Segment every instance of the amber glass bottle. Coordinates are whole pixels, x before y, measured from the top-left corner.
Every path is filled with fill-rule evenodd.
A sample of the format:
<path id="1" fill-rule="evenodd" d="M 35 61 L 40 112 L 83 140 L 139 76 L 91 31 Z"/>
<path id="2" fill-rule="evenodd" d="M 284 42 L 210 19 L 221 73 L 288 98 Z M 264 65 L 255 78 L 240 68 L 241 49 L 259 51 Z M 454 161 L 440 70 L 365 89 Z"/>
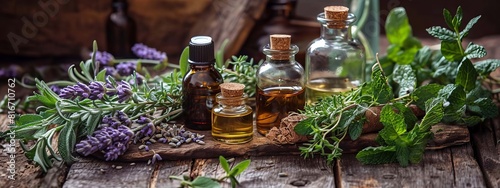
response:
<path id="1" fill-rule="evenodd" d="M 190 69 L 183 78 L 182 91 L 183 89 L 183 99 L 182 106 L 184 111 L 185 125 L 189 128 L 199 130 L 211 130 L 211 111 L 216 102 L 215 95 L 220 92 L 219 84 L 223 82 L 222 76 L 214 67 L 215 62 L 214 53 L 214 45 L 211 37 L 205 36 L 196 36 L 191 38 L 189 46 L 190 51 L 189 56 Z"/>
<path id="2" fill-rule="evenodd" d="M 116 57 L 121 58 L 126 58 L 133 57 L 133 52 L 132 54 L 131 47 L 136 43 L 136 25 L 133 19 L 127 15 L 127 10 L 128 6 L 126 0 L 113 0 L 112 5 L 112 12 L 109 16 L 106 25 L 106 35 L 108 51 Z"/>
<path id="3" fill-rule="evenodd" d="M 256 106 L 256 119 L 257 129 L 259 133 L 265 135 L 273 127 L 278 127 L 282 118 L 286 117 L 289 113 L 303 108 L 305 103 L 304 84 L 304 70 L 300 64 L 295 59 L 295 55 L 298 51 L 297 45 L 290 45 L 290 35 L 271 35 L 271 44 L 263 48 L 263 52 L 266 56 L 266 60 L 260 65 L 257 71 L 257 83 Z"/>
<path id="4" fill-rule="evenodd" d="M 243 91 L 245 85 L 236 83 L 224 83 L 220 85 L 221 93 L 217 94 L 216 97 L 218 104 L 217 106 L 213 108 L 212 117 L 212 135 L 214 139 L 230 144 L 239 144 L 249 142 L 253 136 L 253 112 L 251 107 L 246 104 L 247 95 Z"/>

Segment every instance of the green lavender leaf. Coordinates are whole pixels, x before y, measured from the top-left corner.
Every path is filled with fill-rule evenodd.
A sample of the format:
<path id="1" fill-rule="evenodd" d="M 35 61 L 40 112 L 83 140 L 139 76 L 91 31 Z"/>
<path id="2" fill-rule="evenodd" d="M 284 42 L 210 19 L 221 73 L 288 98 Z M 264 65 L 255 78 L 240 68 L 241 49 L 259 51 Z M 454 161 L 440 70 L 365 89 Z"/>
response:
<path id="1" fill-rule="evenodd" d="M 410 25 L 409 24 L 408 18 L 405 9 L 401 7 L 397 7 L 397 8 L 392 9 L 389 14 L 386 21 L 385 28 L 387 36 L 388 39 L 391 44 L 396 44 L 402 46 L 404 41 L 410 36 L 412 35 L 412 30 Z"/>
<path id="2" fill-rule="evenodd" d="M 451 42 L 455 42 L 457 37 L 456 33 L 446 28 L 439 26 L 432 26 L 434 27 L 427 28 L 426 31 L 432 36 L 439 39 L 439 40 L 444 41 Z"/>
<path id="3" fill-rule="evenodd" d="M 396 161 L 397 161 L 396 156 L 396 147 L 394 146 L 381 146 L 377 147 L 370 147 L 364 148 L 364 149 L 357 153 L 356 158 L 363 164 L 381 164 L 392 163 Z"/>
<path id="4" fill-rule="evenodd" d="M 100 71 L 97 75 L 95 79 L 95 81 L 105 82 L 106 80 L 105 81 L 106 73 L 106 69 L 104 69 Z"/>
<path id="5" fill-rule="evenodd" d="M 33 114 L 24 114 L 19 117 L 19 119 L 15 122 L 17 126 L 18 125 L 23 125 L 28 124 L 34 122 L 40 121 L 44 119 L 41 115 Z"/>
<path id="6" fill-rule="evenodd" d="M 442 41 L 441 44 L 441 52 L 442 54 L 447 60 L 452 61 L 460 61 L 464 56 L 463 52 L 461 48 L 460 44 L 455 41 Z"/>
<path id="7" fill-rule="evenodd" d="M 188 63 L 189 55 L 189 47 L 185 47 L 181 54 L 179 61 L 180 73 L 181 71 L 182 76 L 184 76 L 187 72 L 189 68 L 189 61 Z"/>
<path id="8" fill-rule="evenodd" d="M 481 58 L 485 56 L 486 56 L 486 51 L 484 47 L 473 43 L 471 41 L 465 51 L 466 57 L 470 59 L 477 58 Z"/>
<path id="9" fill-rule="evenodd" d="M 480 15 L 478 16 L 477 16 L 470 20 L 466 26 L 463 31 L 460 32 L 460 40 L 466 37 L 468 34 L 470 30 L 477 22 L 481 17 L 481 15 Z"/>
<path id="10" fill-rule="evenodd" d="M 96 114 L 92 114 L 88 113 L 86 114 L 90 114 L 88 118 L 86 118 L 86 122 L 85 129 L 86 134 L 90 136 L 92 134 L 99 123 L 101 119 L 101 115 L 100 113 Z"/>
<path id="11" fill-rule="evenodd" d="M 242 161 L 235 165 L 228 174 L 230 176 L 236 176 L 243 172 L 250 164 L 251 161 L 248 159 L 243 161 Z"/>
<path id="12" fill-rule="evenodd" d="M 225 171 L 227 173 L 229 173 L 230 169 L 229 171 L 229 166 L 228 162 L 223 156 L 219 156 L 219 162 L 221 166 Z"/>
<path id="13" fill-rule="evenodd" d="M 72 156 L 73 150 L 73 148 L 76 143 L 76 135 L 74 131 L 73 124 L 73 122 L 68 122 L 62 129 L 59 135 L 58 140 L 58 149 L 61 156 L 67 164 L 72 164 L 75 160 L 76 159 Z"/>
<path id="14" fill-rule="evenodd" d="M 500 59 L 486 59 L 488 60 L 479 61 L 475 63 L 474 62 L 474 67 L 478 73 L 482 76 L 488 76 L 491 72 L 495 71 L 499 66 L 500 68 Z"/>
<path id="15" fill-rule="evenodd" d="M 210 178 L 202 176 L 198 176 L 190 184 L 192 188 L 220 188 L 221 186 L 219 183 Z"/>
<path id="16" fill-rule="evenodd" d="M 398 97 L 400 97 L 410 93 L 416 88 L 417 80 L 415 73 L 411 65 L 396 65 L 394 71 L 392 75 L 392 78 L 395 83 L 399 85 L 398 90 Z"/>
<path id="17" fill-rule="evenodd" d="M 472 63 L 469 59 L 465 58 L 461 63 L 459 66 L 457 75 L 456 80 L 456 84 L 463 86 L 466 91 L 470 91 L 475 88 L 476 84 L 476 81 L 479 75 L 478 74 L 475 69 L 473 64 Z"/>
<path id="18" fill-rule="evenodd" d="M 443 87 L 442 85 L 436 84 L 429 84 L 416 88 L 415 90 L 411 95 L 412 99 L 414 100 L 416 105 L 421 109 L 425 109 L 425 102 L 430 99 L 435 97 L 438 93 Z"/>

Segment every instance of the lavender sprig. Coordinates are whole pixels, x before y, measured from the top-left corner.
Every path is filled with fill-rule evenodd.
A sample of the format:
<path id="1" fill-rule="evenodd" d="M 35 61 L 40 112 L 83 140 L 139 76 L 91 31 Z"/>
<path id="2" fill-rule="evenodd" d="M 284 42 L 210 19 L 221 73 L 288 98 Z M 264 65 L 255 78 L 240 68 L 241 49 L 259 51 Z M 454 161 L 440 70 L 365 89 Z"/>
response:
<path id="1" fill-rule="evenodd" d="M 139 44 L 135 44 L 132 48 L 133 53 L 140 58 L 144 59 L 155 60 L 163 61 L 167 59 L 167 56 L 165 52 L 161 52 L 154 48 L 149 47 L 141 43 L 137 43 Z"/>

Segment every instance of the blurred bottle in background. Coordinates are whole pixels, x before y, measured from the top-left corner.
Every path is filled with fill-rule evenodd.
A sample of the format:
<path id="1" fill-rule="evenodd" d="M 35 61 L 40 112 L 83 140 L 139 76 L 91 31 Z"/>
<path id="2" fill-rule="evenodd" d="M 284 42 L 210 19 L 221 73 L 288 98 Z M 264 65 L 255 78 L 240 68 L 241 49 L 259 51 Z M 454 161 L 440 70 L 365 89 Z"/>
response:
<path id="1" fill-rule="evenodd" d="M 136 26 L 135 22 L 131 17 L 127 15 L 127 11 L 128 5 L 126 0 L 113 0 L 112 5 L 112 11 L 108 18 L 106 25 L 106 35 L 108 51 L 116 57 L 121 58 L 128 58 L 133 57 L 133 52 L 132 54 L 131 48 L 136 42 Z"/>

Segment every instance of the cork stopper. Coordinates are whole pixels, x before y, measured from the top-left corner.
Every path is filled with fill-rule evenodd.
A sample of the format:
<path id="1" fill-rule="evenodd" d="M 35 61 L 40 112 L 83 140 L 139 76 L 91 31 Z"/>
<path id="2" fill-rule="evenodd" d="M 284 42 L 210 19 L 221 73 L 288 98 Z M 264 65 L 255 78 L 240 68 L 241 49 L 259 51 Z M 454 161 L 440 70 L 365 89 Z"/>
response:
<path id="1" fill-rule="evenodd" d="M 324 8 L 324 11 L 325 19 L 330 20 L 331 20 L 335 21 L 328 25 L 329 28 L 340 29 L 345 27 L 346 25 L 345 21 L 347 21 L 349 8 L 348 8 L 344 6 L 328 6 Z"/>
<path id="2" fill-rule="evenodd" d="M 220 84 L 219 86 L 221 90 L 222 96 L 227 97 L 238 97 L 243 95 L 243 92 L 245 85 L 237 83 L 222 83 L 224 84 Z"/>
<path id="3" fill-rule="evenodd" d="M 278 34 L 272 34 L 274 35 L 270 35 L 270 46 L 271 50 L 289 50 L 291 42 L 291 37 L 290 35 Z"/>
<path id="4" fill-rule="evenodd" d="M 219 103 L 224 105 L 231 106 L 239 106 L 245 103 L 244 99 L 246 98 L 246 95 L 244 95 L 244 89 L 245 85 L 237 83 L 224 83 L 219 85 L 221 92 L 220 94 L 217 94 L 217 98 Z"/>

